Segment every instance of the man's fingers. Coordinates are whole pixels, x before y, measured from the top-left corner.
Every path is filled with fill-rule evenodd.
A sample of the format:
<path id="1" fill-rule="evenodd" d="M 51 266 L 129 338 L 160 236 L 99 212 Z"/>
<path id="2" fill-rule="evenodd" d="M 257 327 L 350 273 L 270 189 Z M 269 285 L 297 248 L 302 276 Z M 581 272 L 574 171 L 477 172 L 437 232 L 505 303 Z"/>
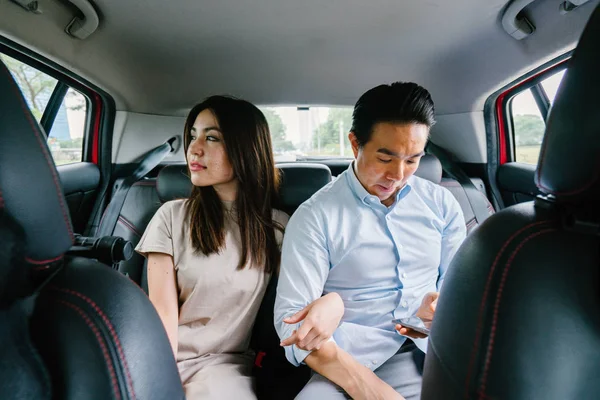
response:
<path id="1" fill-rule="evenodd" d="M 285 339 L 280 342 L 280 345 L 285 347 L 286 346 L 292 345 L 297 343 L 298 341 L 298 337 L 297 332 L 298 331 L 294 330 L 291 336 Z"/>
<path id="2" fill-rule="evenodd" d="M 297 323 L 303 320 L 306 316 L 310 310 L 310 304 L 303 309 L 299 311 L 293 315 L 282 320 L 286 323 L 291 324 Z"/>
<path id="3" fill-rule="evenodd" d="M 406 336 L 412 338 L 425 338 L 428 336 L 424 334 L 403 326 L 399 324 L 395 324 L 395 328 L 401 335 Z"/>
<path id="4" fill-rule="evenodd" d="M 322 344 L 326 342 L 327 339 L 320 335 L 315 335 L 315 336 L 311 341 L 307 343 L 304 349 L 310 351 L 316 350 L 319 349 Z"/>
<path id="5" fill-rule="evenodd" d="M 301 340 L 297 343 L 297 346 L 302 349 L 310 351 L 314 349 L 314 344 L 311 348 L 311 344 L 318 338 L 318 334 L 316 333 L 314 329 L 313 329 Z"/>
<path id="6" fill-rule="evenodd" d="M 433 300 L 431 304 L 430 305 L 430 310 L 433 312 L 435 312 L 437 306 L 438 300 L 439 297 L 436 297 L 434 301 Z"/>

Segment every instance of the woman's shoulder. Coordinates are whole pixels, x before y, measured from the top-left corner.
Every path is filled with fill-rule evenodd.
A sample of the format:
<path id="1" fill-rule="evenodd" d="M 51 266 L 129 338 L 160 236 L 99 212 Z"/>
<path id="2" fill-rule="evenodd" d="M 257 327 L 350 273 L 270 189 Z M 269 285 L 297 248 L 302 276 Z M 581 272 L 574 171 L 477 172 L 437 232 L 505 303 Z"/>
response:
<path id="1" fill-rule="evenodd" d="M 185 214 L 186 209 L 187 199 L 176 199 L 178 200 L 173 200 L 163 203 L 157 211 L 157 213 L 169 218 L 169 219 L 173 219 L 177 220 L 182 218 Z"/>

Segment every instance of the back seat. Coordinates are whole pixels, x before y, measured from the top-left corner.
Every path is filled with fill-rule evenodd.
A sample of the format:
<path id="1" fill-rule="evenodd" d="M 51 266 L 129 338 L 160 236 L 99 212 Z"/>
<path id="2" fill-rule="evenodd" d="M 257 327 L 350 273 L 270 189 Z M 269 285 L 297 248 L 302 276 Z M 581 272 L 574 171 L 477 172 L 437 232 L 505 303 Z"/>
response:
<path id="1" fill-rule="evenodd" d="M 161 205 L 172 200 L 189 197 L 192 187 L 185 165 L 171 165 L 163 168 L 157 178 L 145 179 L 135 183 L 128 192 L 112 235 L 122 237 L 136 246 L 153 216 Z M 331 181 L 332 177 L 329 168 L 322 164 L 298 163 L 277 165 L 281 172 L 280 201 L 275 206 L 290 215 L 295 211 L 297 207 L 309 198 L 318 190 Z M 147 292 L 147 284 L 145 264 L 145 258 L 135 252 L 131 259 L 121 262 L 118 269 L 137 283 Z"/>
<path id="2" fill-rule="evenodd" d="M 464 187 L 457 181 L 453 179 L 443 177 L 443 171 L 442 166 L 438 158 L 430 154 L 426 154 L 422 158 L 418 169 L 415 174 L 420 177 L 429 180 L 446 188 L 450 191 L 460 204 L 464 216 L 468 234 L 479 225 L 472 205 Z M 488 216 L 492 215 L 495 211 L 493 207 L 490 203 L 485 193 L 485 186 L 482 180 L 478 178 L 471 178 L 472 182 L 479 191 L 479 193 L 485 201 L 487 205 Z"/>
<path id="3" fill-rule="evenodd" d="M 275 276 L 269 283 L 254 325 L 250 346 L 257 354 L 253 373 L 257 378 L 257 394 L 259 399 L 294 398 L 311 376 L 311 370 L 307 366 L 295 367 L 286 361 L 284 350 L 279 345 L 279 339 L 273 325 L 273 311 L 276 292 L 277 280 Z M 142 180 L 133 185 L 127 194 L 113 234 L 131 241 L 134 246 L 138 243 L 151 218 L 162 204 L 171 200 L 188 197 L 192 188 L 185 165 L 172 165 L 164 167 L 156 178 Z M 282 177 L 278 203 L 276 207 L 291 215 L 300 205 L 332 180 L 331 168 L 324 164 L 299 162 L 278 164 Z M 463 210 L 468 231 L 472 230 L 477 224 L 474 214 L 464 189 L 456 180 L 442 178 L 442 165 L 435 156 L 426 155 L 422 159 L 416 175 L 448 188 L 457 199 Z M 147 278 L 144 258 L 136 253 L 131 259 L 121 264 L 119 269 L 142 287 L 147 293 Z M 348 167 L 338 164 L 340 172 Z M 490 204 L 489 209 L 491 215 L 494 211 Z"/>
<path id="4" fill-rule="evenodd" d="M 134 184 L 128 192 L 117 222 L 113 235 L 122 237 L 136 246 L 147 225 L 160 206 L 167 201 L 187 197 L 191 190 L 191 184 L 186 174 L 186 165 L 171 165 L 163 168 L 160 172 L 158 178 L 144 179 Z M 281 163 L 276 166 L 283 172 L 280 193 L 280 203 L 275 206 L 291 215 L 299 205 L 332 179 L 331 170 L 340 173 L 347 168 L 348 164 L 329 167 L 320 163 L 311 163 L 298 162 L 294 163 Z M 468 234 L 478 225 L 474 212 L 464 189 L 456 180 L 442 177 L 443 172 L 441 164 L 435 156 L 427 154 L 423 157 L 415 175 L 446 187 L 457 199 L 463 211 Z M 131 259 L 120 264 L 120 270 L 147 291 L 145 275 L 145 259 L 136 252 Z M 485 188 L 481 180 L 473 180 L 475 185 L 481 190 L 481 195 L 486 199 L 490 215 L 495 212 L 485 195 Z"/>

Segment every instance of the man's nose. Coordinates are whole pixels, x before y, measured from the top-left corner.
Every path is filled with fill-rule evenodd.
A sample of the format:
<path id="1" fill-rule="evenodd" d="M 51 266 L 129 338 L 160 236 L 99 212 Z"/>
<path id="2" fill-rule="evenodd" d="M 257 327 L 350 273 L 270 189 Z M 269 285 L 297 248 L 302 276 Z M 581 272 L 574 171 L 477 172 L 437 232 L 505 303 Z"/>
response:
<path id="1" fill-rule="evenodd" d="M 400 181 L 403 179 L 404 175 L 404 168 L 403 163 L 399 163 L 396 165 L 391 167 L 388 171 L 387 178 L 390 180 L 396 181 Z"/>

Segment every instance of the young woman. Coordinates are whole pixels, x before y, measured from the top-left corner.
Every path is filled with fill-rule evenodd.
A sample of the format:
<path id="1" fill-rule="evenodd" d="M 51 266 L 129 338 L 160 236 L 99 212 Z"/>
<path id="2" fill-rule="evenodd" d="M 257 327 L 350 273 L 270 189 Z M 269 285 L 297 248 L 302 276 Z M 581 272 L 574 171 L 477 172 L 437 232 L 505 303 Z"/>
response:
<path id="1" fill-rule="evenodd" d="M 187 399 L 255 399 L 251 374 L 253 358 L 249 350 L 249 342 L 253 324 L 271 275 L 278 271 L 283 230 L 288 220 L 287 214 L 272 208 L 279 181 L 274 162 L 270 135 L 267 122 L 260 110 L 248 102 L 230 97 L 214 96 L 193 107 L 187 118 L 184 130 L 184 145 L 190 178 L 194 187 L 190 198 L 165 203 L 152 219 L 136 249 L 148 259 L 149 296 L 163 322 L 176 358 Z M 293 323 L 305 318 L 312 322 L 305 327 L 311 338 L 320 335 L 319 343 L 331 335 L 343 313 L 342 300 L 325 296 L 319 301 L 315 302 L 293 318 Z M 308 329 L 312 323 L 317 329 Z M 295 343 L 300 340 L 295 337 L 291 339 Z"/>

